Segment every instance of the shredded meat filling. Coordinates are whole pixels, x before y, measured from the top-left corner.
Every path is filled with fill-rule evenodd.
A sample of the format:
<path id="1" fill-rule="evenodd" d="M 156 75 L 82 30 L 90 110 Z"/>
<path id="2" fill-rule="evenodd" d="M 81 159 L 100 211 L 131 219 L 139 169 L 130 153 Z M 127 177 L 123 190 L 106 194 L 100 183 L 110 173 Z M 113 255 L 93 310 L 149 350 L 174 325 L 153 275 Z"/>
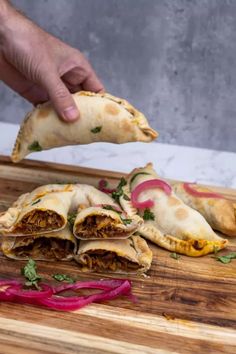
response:
<path id="1" fill-rule="evenodd" d="M 82 255 L 79 260 L 79 264 L 81 264 L 81 266 L 85 266 L 87 267 L 91 270 L 98 271 L 103 271 L 107 270 L 115 272 L 115 271 L 120 270 L 127 272 L 137 270 L 141 267 L 136 263 L 129 260 L 124 257 L 119 256 L 114 252 L 107 251 L 101 250 L 97 250 L 95 251 L 89 251 Z"/>
<path id="2" fill-rule="evenodd" d="M 91 215 L 93 216 L 88 216 L 82 223 L 77 225 L 76 230 L 76 235 L 84 239 L 97 238 L 107 238 L 124 237 L 128 234 L 125 230 L 118 227 L 117 226 L 112 218 L 106 216 L 98 215 Z"/>
<path id="3" fill-rule="evenodd" d="M 31 257 L 34 259 L 41 258 L 39 259 L 55 260 L 53 259 L 59 260 L 65 258 L 73 253 L 74 245 L 71 241 L 67 240 L 54 239 L 50 238 L 39 237 L 33 241 L 33 242 L 26 246 L 19 246 L 14 248 L 14 254 L 18 257 L 26 258 Z"/>
<path id="4" fill-rule="evenodd" d="M 23 217 L 17 225 L 15 229 L 15 233 L 17 233 L 21 232 L 25 234 L 30 234 L 34 232 L 41 231 L 48 231 L 52 230 L 57 229 L 63 226 L 63 219 L 59 215 L 54 212 L 49 210 L 45 211 L 39 210 L 33 210 L 33 211 Z"/>

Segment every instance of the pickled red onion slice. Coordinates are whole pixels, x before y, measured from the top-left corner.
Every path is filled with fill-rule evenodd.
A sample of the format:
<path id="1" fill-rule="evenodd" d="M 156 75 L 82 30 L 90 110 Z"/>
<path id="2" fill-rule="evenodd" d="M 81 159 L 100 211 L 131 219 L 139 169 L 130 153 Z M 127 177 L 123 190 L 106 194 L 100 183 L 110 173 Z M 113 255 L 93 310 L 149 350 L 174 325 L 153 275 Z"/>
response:
<path id="1" fill-rule="evenodd" d="M 9 288 L 5 291 L 8 293 L 15 296 L 16 297 L 22 299 L 39 299 L 49 297 L 53 294 L 53 290 L 52 287 L 46 284 L 40 284 L 40 288 L 41 286 L 42 290 L 23 290 L 22 288 L 12 287 Z"/>
<path id="2" fill-rule="evenodd" d="M 170 185 L 166 182 L 162 180 L 158 179 L 154 179 L 146 181 L 145 181 L 136 186 L 134 190 L 132 191 L 131 196 L 131 201 L 134 207 L 138 209 L 141 209 L 150 208 L 154 206 L 154 204 L 153 200 L 149 199 L 143 202 L 139 202 L 138 199 L 139 195 L 144 191 L 149 189 L 158 188 L 162 189 L 167 195 L 170 195 L 172 190 Z"/>
<path id="3" fill-rule="evenodd" d="M 116 189 L 111 189 L 106 187 L 108 183 L 105 179 L 101 179 L 98 183 L 98 189 L 103 192 L 107 194 L 110 194 L 116 191 Z"/>
<path id="4" fill-rule="evenodd" d="M 59 286 L 53 288 L 53 294 L 57 294 L 64 291 L 71 290 L 88 289 L 92 289 L 109 290 L 119 286 L 123 284 L 124 280 L 113 279 L 111 280 L 107 280 L 89 281 L 85 281 L 81 282 L 79 281 L 75 283 L 70 284 L 68 283 L 59 285 Z"/>
<path id="5" fill-rule="evenodd" d="M 184 183 L 183 186 L 186 192 L 194 196 L 199 197 L 212 198 L 225 199 L 223 195 L 217 193 L 211 192 L 201 192 L 196 190 L 191 186 L 193 185 L 197 185 L 194 183 Z"/>
<path id="6" fill-rule="evenodd" d="M 67 298 L 63 298 L 55 297 L 39 299 L 39 303 L 45 306 L 55 310 L 66 311 L 70 311 L 77 310 L 93 302 L 98 302 L 110 300 L 122 295 L 130 295 L 131 285 L 129 281 L 125 280 L 121 285 L 113 289 L 108 291 L 104 291 L 100 293 L 84 297 L 75 297 L 71 300 L 67 300 Z"/>

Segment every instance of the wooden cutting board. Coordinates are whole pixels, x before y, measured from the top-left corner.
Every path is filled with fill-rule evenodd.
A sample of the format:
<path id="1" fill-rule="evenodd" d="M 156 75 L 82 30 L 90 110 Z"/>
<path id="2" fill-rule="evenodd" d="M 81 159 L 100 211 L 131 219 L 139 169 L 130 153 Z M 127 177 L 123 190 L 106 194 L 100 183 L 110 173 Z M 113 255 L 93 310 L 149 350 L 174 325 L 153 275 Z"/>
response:
<path id="1" fill-rule="evenodd" d="M 137 304 L 130 303 L 125 298 L 102 304 L 94 304 L 75 312 L 63 313 L 30 306 L 6 303 L 0 303 L 0 353 L 117 353 L 167 353 L 171 352 L 186 353 L 236 353 L 236 260 L 225 265 L 215 260 L 211 255 L 200 258 L 181 256 L 179 260 L 172 259 L 169 252 L 152 245 L 154 256 L 152 267 L 146 278 L 133 276 L 128 277 L 133 281 L 133 290 L 139 299 Z M 38 185 L 57 182 L 79 182 L 97 185 L 99 179 L 106 177 L 114 187 L 122 174 L 118 173 L 44 162 L 28 161 L 13 165 L 7 157 L 0 157 L 0 211 L 5 210 L 20 194 L 30 191 Z M 56 272 L 68 274 L 79 279 L 96 279 L 108 277 L 106 274 L 86 275 L 79 272 L 75 263 L 55 262 L 57 263 L 37 262 L 39 273 L 47 279 Z M 0 254 L 0 277 L 14 277 L 20 273 L 20 269 L 25 262 L 9 260 Z M 214 189 L 236 200 L 236 191 L 222 188 Z M 236 250 L 236 242 L 231 239 L 230 245 L 227 250 L 220 253 L 224 254 Z"/>

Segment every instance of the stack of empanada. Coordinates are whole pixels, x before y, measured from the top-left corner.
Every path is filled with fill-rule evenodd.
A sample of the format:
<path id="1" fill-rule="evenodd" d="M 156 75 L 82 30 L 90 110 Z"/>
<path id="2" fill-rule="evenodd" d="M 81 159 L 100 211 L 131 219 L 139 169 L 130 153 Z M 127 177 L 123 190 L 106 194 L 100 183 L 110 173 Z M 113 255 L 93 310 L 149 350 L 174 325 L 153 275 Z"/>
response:
<path id="1" fill-rule="evenodd" d="M 111 197 L 91 186 L 78 184 L 74 185 L 70 184 L 61 185 L 53 184 L 39 187 L 30 193 L 24 194 L 4 213 L 0 217 L 0 232 L 3 236 L 2 249 L 3 253 L 10 258 L 21 259 L 33 258 L 37 260 L 68 260 L 74 258 L 82 271 L 107 271 L 128 273 L 132 272 L 137 273 L 147 271 L 151 266 L 152 254 L 147 245 L 146 241 L 139 236 L 132 236 L 142 222 L 141 218 L 136 215 L 129 217 Z"/>

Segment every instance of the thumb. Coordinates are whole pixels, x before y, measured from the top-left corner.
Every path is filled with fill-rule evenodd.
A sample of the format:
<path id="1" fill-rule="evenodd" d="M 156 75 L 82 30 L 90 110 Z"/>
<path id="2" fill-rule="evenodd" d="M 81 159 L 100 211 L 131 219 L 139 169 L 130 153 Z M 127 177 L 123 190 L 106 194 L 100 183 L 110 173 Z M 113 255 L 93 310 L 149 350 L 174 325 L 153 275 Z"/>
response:
<path id="1" fill-rule="evenodd" d="M 71 122 L 76 121 L 79 117 L 79 112 L 71 94 L 57 73 L 51 73 L 46 75 L 44 80 L 42 80 L 42 84 L 44 88 L 47 92 L 54 107 L 58 114 L 64 121 Z"/>

